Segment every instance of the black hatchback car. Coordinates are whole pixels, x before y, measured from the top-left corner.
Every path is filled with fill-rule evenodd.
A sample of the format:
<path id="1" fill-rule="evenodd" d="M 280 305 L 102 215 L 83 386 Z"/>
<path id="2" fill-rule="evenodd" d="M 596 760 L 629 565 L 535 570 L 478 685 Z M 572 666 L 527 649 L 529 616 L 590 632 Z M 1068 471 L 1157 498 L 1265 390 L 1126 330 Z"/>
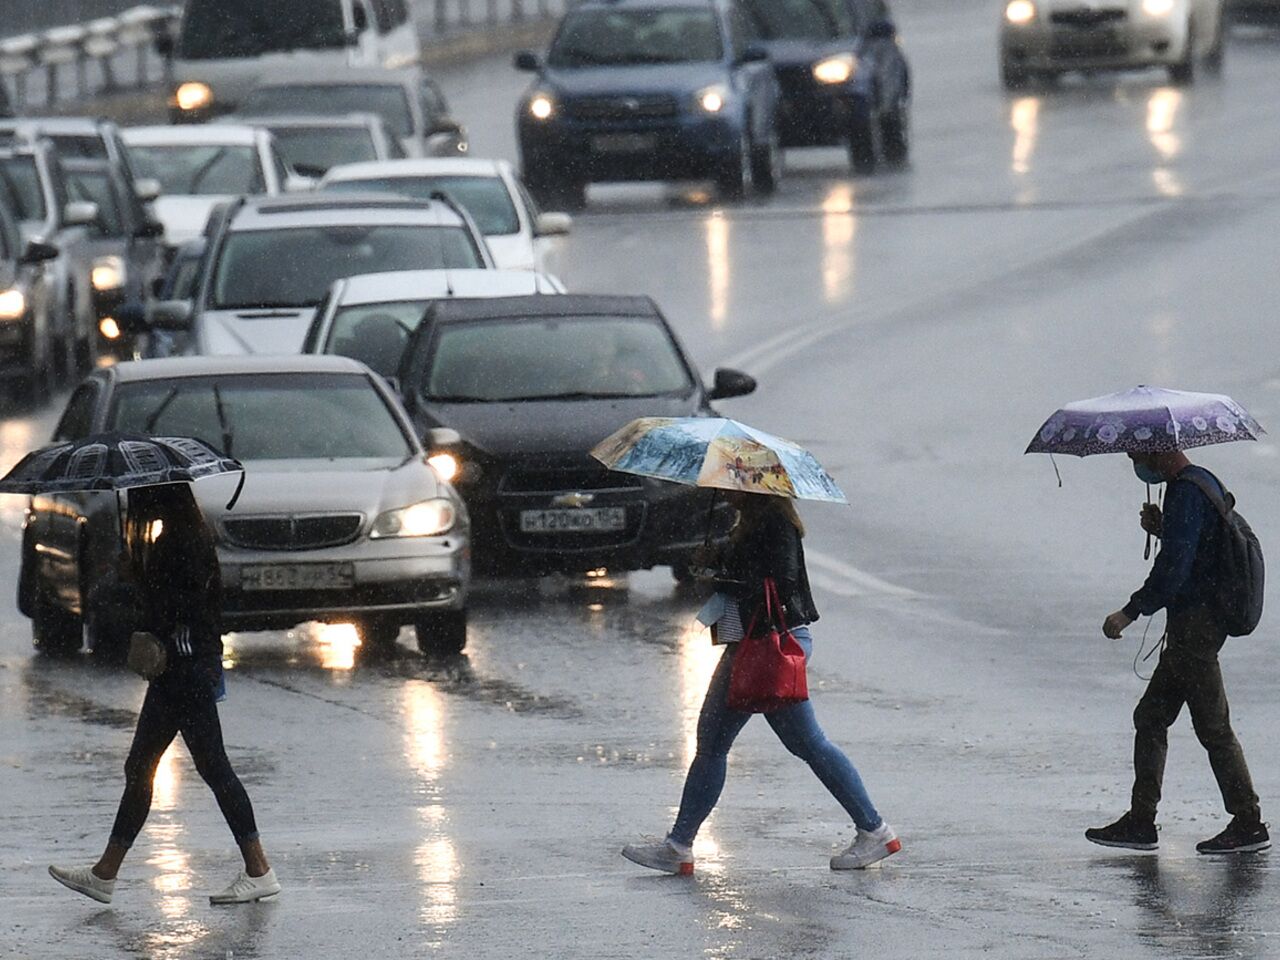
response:
<path id="1" fill-rule="evenodd" d="M 632 419 L 644 416 L 714 416 L 710 401 L 749 394 L 757 385 L 751 377 L 733 370 L 717 370 L 712 388 L 704 385 L 657 306 L 649 298 L 564 295 L 442 301 L 430 307 L 410 341 L 399 373 L 402 398 L 440 473 L 452 480 L 471 512 L 474 569 L 481 574 L 529 576 L 605 569 L 623 571 L 669 564 L 678 580 L 687 579 L 691 552 L 706 538 L 709 522 L 720 533 L 724 512 L 712 517 L 709 491 L 608 471 L 590 456 L 590 449 Z"/>
<path id="2" fill-rule="evenodd" d="M 886 0 L 739 0 L 750 27 L 752 43 L 767 50 L 782 90 L 778 122 L 782 145 L 789 147 L 847 145 L 852 168 L 858 172 L 872 172 L 879 164 L 904 165 L 909 157 L 911 78 L 908 62 L 898 41 L 897 30 Z"/>

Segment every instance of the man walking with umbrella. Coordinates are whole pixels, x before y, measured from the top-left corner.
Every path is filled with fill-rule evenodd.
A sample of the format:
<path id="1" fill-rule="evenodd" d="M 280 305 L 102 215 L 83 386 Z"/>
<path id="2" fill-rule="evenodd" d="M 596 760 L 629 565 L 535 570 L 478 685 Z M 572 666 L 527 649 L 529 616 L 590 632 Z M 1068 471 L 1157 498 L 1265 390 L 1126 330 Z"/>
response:
<path id="1" fill-rule="evenodd" d="M 1135 711 L 1134 782 L 1129 810 L 1114 823 L 1085 831 L 1087 840 L 1106 846 L 1154 851 L 1159 843 L 1155 824 L 1167 751 L 1167 731 L 1186 704 L 1198 739 L 1206 750 L 1231 821 L 1221 833 L 1196 845 L 1201 854 L 1225 854 L 1264 850 L 1271 845 L 1243 752 L 1232 728 L 1218 654 L 1229 634 L 1251 631 L 1261 608 L 1243 616 L 1224 607 L 1225 580 L 1243 572 L 1230 569 L 1223 558 L 1237 529 L 1231 526 L 1235 500 L 1212 473 L 1191 463 L 1182 448 L 1256 437 L 1262 430 L 1237 404 L 1224 397 L 1140 389 L 1067 406 L 1048 422 L 1029 452 L 1093 453 L 1110 451 L 1089 448 L 1091 444 L 1127 452 L 1137 478 L 1148 485 L 1167 484 L 1164 510 L 1148 502 L 1141 513 L 1142 529 L 1161 540 L 1161 548 L 1146 582 L 1123 608 L 1106 617 L 1102 632 L 1114 641 L 1136 618 L 1167 610 L 1167 626 L 1160 661 Z"/>

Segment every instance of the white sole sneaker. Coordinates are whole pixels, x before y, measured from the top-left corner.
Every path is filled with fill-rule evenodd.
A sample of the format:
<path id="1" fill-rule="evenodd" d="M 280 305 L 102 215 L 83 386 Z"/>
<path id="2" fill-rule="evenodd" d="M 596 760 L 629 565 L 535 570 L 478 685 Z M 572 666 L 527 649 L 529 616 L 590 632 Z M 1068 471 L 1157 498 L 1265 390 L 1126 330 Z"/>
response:
<path id="1" fill-rule="evenodd" d="M 265 901 L 275 899 L 281 892 L 282 888 L 275 875 L 273 869 L 269 869 L 267 873 L 258 878 L 250 877 L 244 870 L 223 890 L 209 897 L 211 905 L 232 905 Z"/>
<path id="2" fill-rule="evenodd" d="M 868 833 L 859 830 L 854 842 L 844 851 L 832 857 L 830 861 L 830 869 L 835 870 L 862 870 L 872 866 L 902 850 L 902 843 L 890 826 L 886 822 L 878 830 Z"/>
<path id="3" fill-rule="evenodd" d="M 48 869 L 50 876 L 65 887 L 103 904 L 110 904 L 113 897 L 115 880 L 105 880 L 94 875 L 91 868 L 64 868 L 50 865 Z"/>
<path id="4" fill-rule="evenodd" d="M 646 868 L 673 875 L 690 876 L 694 873 L 694 862 L 691 852 L 681 851 L 665 840 L 657 840 L 649 842 L 625 845 L 620 854 L 628 860 Z"/>

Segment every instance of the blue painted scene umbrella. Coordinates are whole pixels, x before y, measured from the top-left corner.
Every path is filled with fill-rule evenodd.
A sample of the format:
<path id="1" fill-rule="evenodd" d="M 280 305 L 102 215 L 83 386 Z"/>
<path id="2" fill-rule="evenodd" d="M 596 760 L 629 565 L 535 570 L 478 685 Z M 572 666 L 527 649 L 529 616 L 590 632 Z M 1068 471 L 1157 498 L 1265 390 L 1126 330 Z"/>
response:
<path id="1" fill-rule="evenodd" d="M 641 418 L 632 421 L 596 446 L 591 455 L 613 471 L 652 477 L 686 485 L 826 502 L 849 503 L 837 484 L 811 453 L 791 442 L 726 418 Z"/>

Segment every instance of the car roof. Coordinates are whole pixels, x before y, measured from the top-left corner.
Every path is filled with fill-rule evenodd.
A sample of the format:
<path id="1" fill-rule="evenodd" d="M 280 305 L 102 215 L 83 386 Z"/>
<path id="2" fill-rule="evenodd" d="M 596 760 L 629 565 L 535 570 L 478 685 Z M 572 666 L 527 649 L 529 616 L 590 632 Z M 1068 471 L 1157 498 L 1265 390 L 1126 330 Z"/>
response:
<path id="1" fill-rule="evenodd" d="M 337 127 L 366 128 L 382 121 L 376 114 L 364 113 L 348 113 L 331 115 L 299 114 L 236 114 L 229 118 L 229 122 L 260 127 L 294 127 L 333 128 Z"/>
<path id="2" fill-rule="evenodd" d="M 101 136 L 103 132 L 102 128 L 106 121 L 101 118 L 85 117 L 20 117 L 0 119 L 0 130 L 38 133 L 42 132 L 51 133 L 82 134 Z"/>
<path id="3" fill-rule="evenodd" d="M 554 296 L 529 295 L 497 298 L 440 300 L 433 306 L 431 316 L 436 323 L 459 322 L 473 320 L 534 317 L 613 316 L 662 318 L 658 308 L 650 298 L 643 296 L 617 296 L 566 294 Z"/>
<path id="4" fill-rule="evenodd" d="M 292 66 L 272 70 L 271 75 L 263 78 L 256 84 L 256 89 L 263 89 L 296 86 L 411 86 L 421 78 L 422 73 L 418 68 L 408 67 L 389 70 L 381 67 L 350 67 L 335 69 L 331 66 Z"/>
<path id="5" fill-rule="evenodd" d="M 339 282 L 343 288 L 337 305 L 347 306 L 418 300 L 427 300 L 448 298 L 506 297 L 535 294 L 560 296 L 551 279 L 544 274 L 532 271 L 473 268 L 469 269 L 438 269 L 386 272 L 351 276 Z"/>
<path id="6" fill-rule="evenodd" d="M 461 217 L 446 205 L 435 201 L 420 201 L 389 194 L 369 193 L 335 193 L 257 198 L 247 201 L 233 213 L 231 230 L 236 231 L 347 225 L 416 225 L 461 227 L 465 225 Z"/>
<path id="7" fill-rule="evenodd" d="M 345 164 L 333 166 L 326 175 L 325 180 L 356 180 L 383 177 L 468 176 L 499 177 L 506 162 L 483 158 L 410 158 Z"/>
<path id="8" fill-rule="evenodd" d="M 370 373 L 367 367 L 358 361 L 335 355 L 284 354 L 280 355 L 219 355 L 164 358 L 121 362 L 108 369 L 118 382 L 137 382 L 205 376 L 223 376 L 241 374 L 297 374 Z"/>
<path id="9" fill-rule="evenodd" d="M 245 124 L 182 124 L 166 126 L 125 127 L 121 132 L 126 144 L 131 146 L 194 145 L 256 145 L 260 133 L 259 129 Z"/>

